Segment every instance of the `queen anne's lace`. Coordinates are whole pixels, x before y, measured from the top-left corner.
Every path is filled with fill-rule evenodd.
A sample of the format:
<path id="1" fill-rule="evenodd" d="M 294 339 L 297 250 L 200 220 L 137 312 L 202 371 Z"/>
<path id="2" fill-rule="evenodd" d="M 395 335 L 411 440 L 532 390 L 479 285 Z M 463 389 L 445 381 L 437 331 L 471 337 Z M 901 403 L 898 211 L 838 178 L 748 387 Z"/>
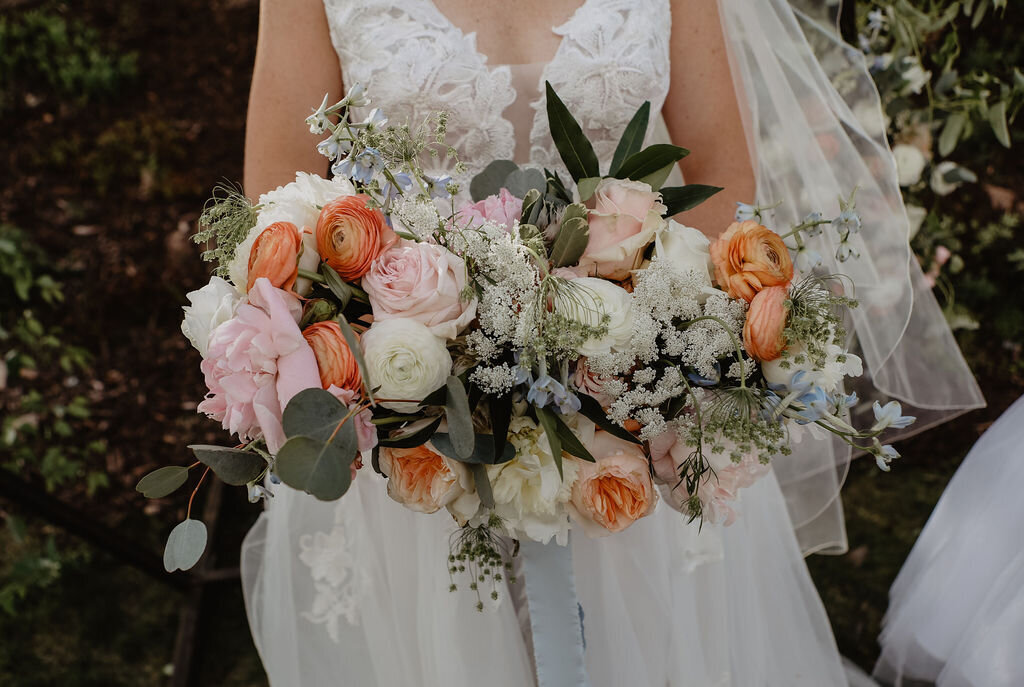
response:
<path id="1" fill-rule="evenodd" d="M 476 44 L 476 34 L 462 32 L 429 0 L 324 0 L 332 39 L 347 83 L 361 82 L 371 86 L 372 107 L 384 107 L 391 122 L 420 123 L 433 111 L 449 111 L 448 143 L 456 147 L 468 171 L 460 180 L 465 182 L 494 159 L 514 159 L 515 147 L 514 127 L 504 113 L 516 99 L 509 65 L 490 66 Z M 658 115 L 668 93 L 670 15 L 669 0 L 586 0 L 567 23 L 552 29 L 563 38 L 554 57 L 543 70 L 540 92 L 546 78 L 578 119 L 594 146 L 603 168 L 607 167 L 622 131 L 638 107 L 646 100 L 651 101 L 652 119 Z M 532 104 L 535 113 L 530 135 L 530 159 L 519 163 L 563 170 L 551 141 L 543 95 Z M 440 157 L 431 173 L 453 173 L 451 162 Z"/>

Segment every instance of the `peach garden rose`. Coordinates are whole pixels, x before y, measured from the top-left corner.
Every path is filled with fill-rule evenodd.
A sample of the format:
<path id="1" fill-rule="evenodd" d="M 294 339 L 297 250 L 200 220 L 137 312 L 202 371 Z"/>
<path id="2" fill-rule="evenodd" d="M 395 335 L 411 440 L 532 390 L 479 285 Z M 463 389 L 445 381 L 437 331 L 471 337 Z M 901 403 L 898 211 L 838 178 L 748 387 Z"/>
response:
<path id="1" fill-rule="evenodd" d="M 648 462 L 641 446 L 625 441 L 603 431 L 597 431 L 586 446 L 597 462 L 578 461 L 577 479 L 573 485 L 570 508 L 574 518 L 589 536 L 602 536 L 623 530 L 653 511 L 658 499 L 650 474 Z"/>
<path id="2" fill-rule="evenodd" d="M 387 493 L 391 498 L 412 510 L 423 513 L 433 513 L 446 506 L 472 488 L 471 476 L 465 465 L 452 460 L 435 451 L 429 443 L 411 448 L 395 448 L 385 447 L 381 449 L 379 462 L 381 470 L 388 478 Z"/>

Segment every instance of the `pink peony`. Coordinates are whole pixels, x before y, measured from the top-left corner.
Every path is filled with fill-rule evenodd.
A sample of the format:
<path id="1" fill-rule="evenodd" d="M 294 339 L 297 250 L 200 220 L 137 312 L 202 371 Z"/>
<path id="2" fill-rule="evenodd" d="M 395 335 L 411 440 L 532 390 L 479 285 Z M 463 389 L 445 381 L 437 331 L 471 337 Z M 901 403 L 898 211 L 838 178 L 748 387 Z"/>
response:
<path id="1" fill-rule="evenodd" d="M 281 422 L 282 410 L 290 399 L 302 389 L 321 387 L 315 355 L 303 337 L 297 323 L 301 313 L 299 298 L 273 286 L 267 278 L 256 279 L 246 302 L 239 306 L 234 317 L 218 326 L 211 334 L 206 356 L 201 365 L 209 392 L 197 410 L 221 422 L 224 428 L 244 441 L 263 435 L 271 453 L 276 453 L 285 440 Z"/>
<path id="2" fill-rule="evenodd" d="M 598 430 L 586 446 L 597 462 L 577 461 L 577 478 L 573 484 L 569 510 L 588 536 L 602 536 L 625 529 L 641 518 L 653 512 L 659 498 L 651 479 L 647 460 L 642 447 Z"/>
<path id="3" fill-rule="evenodd" d="M 361 282 L 369 297 L 375 322 L 399 317 L 418 321 L 428 327 L 438 337 L 451 339 L 456 337 L 476 316 L 476 300 L 465 301 L 461 296 L 467 281 L 466 269 L 462 259 L 443 247 L 434 244 L 402 241 L 384 252 L 376 259 Z"/>
<path id="4" fill-rule="evenodd" d="M 474 224 L 479 224 L 485 221 L 490 221 L 506 225 L 509 231 L 513 230 L 515 223 L 521 219 L 523 201 L 512 194 L 506 188 L 501 188 L 498 195 L 492 195 L 476 203 L 464 205 L 459 211 L 458 216 L 463 221 L 469 221 Z M 479 220 L 473 223 L 472 220 Z"/>

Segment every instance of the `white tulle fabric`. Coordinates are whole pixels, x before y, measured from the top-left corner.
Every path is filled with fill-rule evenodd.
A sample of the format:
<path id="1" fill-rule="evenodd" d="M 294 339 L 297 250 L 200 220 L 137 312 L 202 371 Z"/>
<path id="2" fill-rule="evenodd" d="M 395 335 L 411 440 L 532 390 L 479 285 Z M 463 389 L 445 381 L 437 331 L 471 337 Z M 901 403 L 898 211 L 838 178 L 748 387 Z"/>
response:
<path id="1" fill-rule="evenodd" d="M 885 683 L 903 687 L 934 683 L 938 687 L 1010 687 L 1024 684 L 1024 654 L 1021 650 L 1024 633 L 1024 573 L 1024 503 L 1019 495 L 1024 491 L 1024 399 L 1019 399 L 976 443 L 946 489 L 890 591 L 890 606 L 880 638 L 882 652 L 874 675 Z"/>
<path id="2" fill-rule="evenodd" d="M 908 223 L 897 180 L 895 162 L 887 144 L 878 95 L 860 53 L 841 41 L 834 22 L 839 3 L 816 0 L 719 0 L 722 20 L 757 176 L 757 201 L 764 205 L 784 201 L 772 214 L 775 228 L 782 230 L 799 223 L 809 211 L 839 214 L 839 199 L 857 188 L 856 203 L 864 226 L 852 245 L 861 257 L 841 263 L 836 260 L 837 235 L 828 229 L 808 245 L 822 255 L 827 272 L 848 274 L 847 286 L 861 305 L 851 313 L 849 347 L 864 359 L 865 375 L 854 385 L 862 400 L 855 418 L 861 426 L 871 425 L 870 409 L 873 399 L 902 401 L 905 413 L 919 418 L 910 428 L 882 438 L 888 442 L 922 430 L 985 403 L 908 244 Z M 805 436 L 791 456 L 777 458 L 774 464 L 803 551 L 842 552 L 847 547 L 838 492 L 845 478 L 851 452 L 845 444 L 824 434 Z"/>

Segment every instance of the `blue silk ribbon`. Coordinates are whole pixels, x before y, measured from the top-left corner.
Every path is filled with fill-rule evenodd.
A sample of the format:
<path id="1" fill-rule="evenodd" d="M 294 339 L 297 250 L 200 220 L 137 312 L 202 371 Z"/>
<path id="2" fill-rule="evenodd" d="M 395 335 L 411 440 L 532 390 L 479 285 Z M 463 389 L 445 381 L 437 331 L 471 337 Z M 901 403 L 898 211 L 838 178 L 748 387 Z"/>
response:
<path id="1" fill-rule="evenodd" d="M 523 539 L 520 549 L 531 626 L 538 687 L 589 687 L 584 660 L 584 644 L 581 607 L 577 598 L 572 565 L 571 546 L 560 546 L 554 543 L 543 544 Z"/>

